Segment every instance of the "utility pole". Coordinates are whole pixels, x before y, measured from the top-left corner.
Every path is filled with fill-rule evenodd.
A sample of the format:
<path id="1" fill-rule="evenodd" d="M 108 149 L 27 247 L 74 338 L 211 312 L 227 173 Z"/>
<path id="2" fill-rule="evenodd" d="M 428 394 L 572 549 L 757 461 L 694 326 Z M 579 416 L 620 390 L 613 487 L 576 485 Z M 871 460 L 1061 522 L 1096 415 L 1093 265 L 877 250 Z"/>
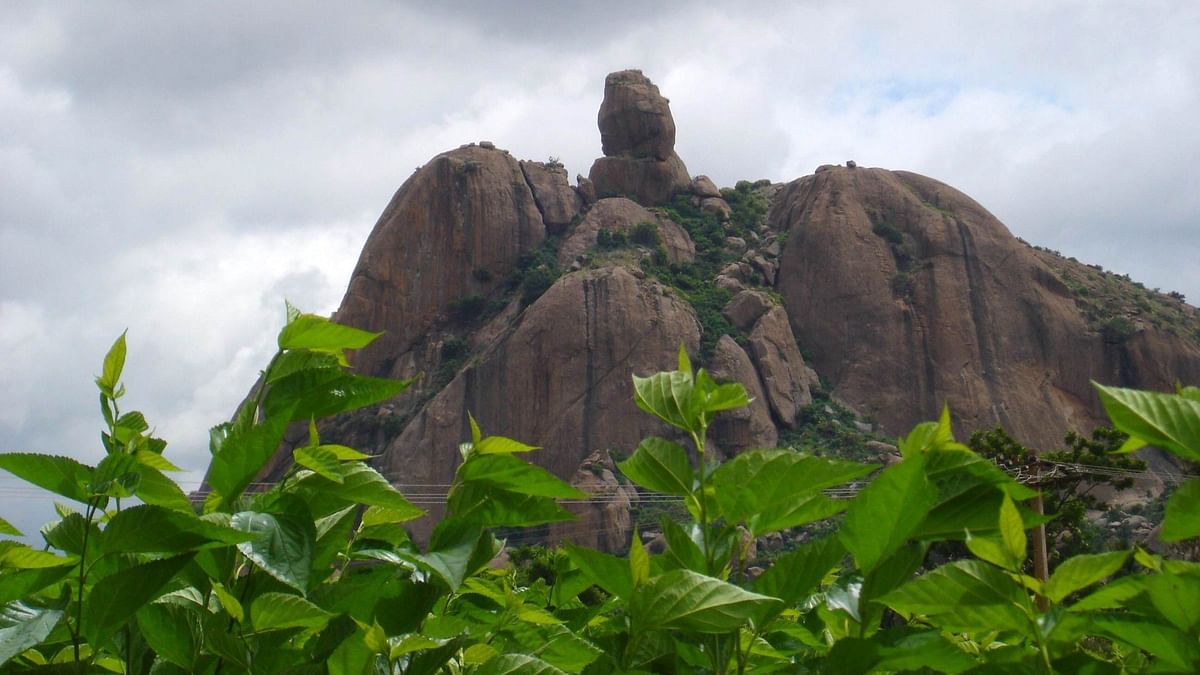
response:
<path id="1" fill-rule="evenodd" d="M 1045 524 L 1040 522 L 1033 528 L 1033 556 L 1034 576 L 1044 585 L 1049 578 Z M 1042 493 L 1040 461 L 1035 459 L 1034 466 L 1033 486 L 1036 491 L 1036 495 L 1033 499 L 1033 508 L 1036 514 L 1040 517 L 1044 516 L 1044 507 Z M 1039 611 L 1046 612 L 1049 608 L 1048 600 L 1043 594 L 1038 594 L 1036 600 Z"/>

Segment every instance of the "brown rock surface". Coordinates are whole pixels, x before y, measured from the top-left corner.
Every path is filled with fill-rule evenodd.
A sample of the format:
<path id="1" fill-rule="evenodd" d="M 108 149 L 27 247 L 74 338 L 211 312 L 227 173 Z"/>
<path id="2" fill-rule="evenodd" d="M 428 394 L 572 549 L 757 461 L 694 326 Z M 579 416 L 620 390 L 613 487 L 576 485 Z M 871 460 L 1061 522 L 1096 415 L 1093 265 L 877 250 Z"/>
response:
<path id="1" fill-rule="evenodd" d="M 569 504 L 564 507 L 578 516 L 576 521 L 553 523 L 549 526 L 549 540 L 555 543 L 569 541 L 578 545 L 614 552 L 624 551 L 629 545 L 632 530 L 630 508 L 639 495 L 632 485 L 621 483 L 615 476 L 613 463 L 606 451 L 597 451 L 587 457 L 569 482 L 582 491 L 600 498 L 598 502 Z"/>
<path id="2" fill-rule="evenodd" d="M 776 304 L 766 292 L 753 290 L 747 290 L 739 293 L 730 300 L 722 310 L 722 313 L 737 329 L 748 334 L 759 318 Z"/>
<path id="3" fill-rule="evenodd" d="M 339 322 L 374 331 L 385 331 L 385 335 L 353 357 L 359 370 L 374 375 L 391 375 L 390 363 L 408 350 L 453 301 L 474 293 L 486 295 L 502 286 L 520 254 L 538 246 L 546 235 L 543 220 L 519 163 L 504 151 L 471 146 L 438 155 L 404 183 L 387 206 L 364 246 L 336 318 Z"/>
<path id="4" fill-rule="evenodd" d="M 652 212 L 628 199 L 618 197 L 601 199 L 590 208 L 581 222 L 570 231 L 560 248 L 558 256 L 560 264 L 565 265 L 596 245 L 597 235 L 600 229 L 630 234 L 638 224 L 648 222 L 656 225 L 668 258 L 673 263 L 693 262 L 695 255 L 695 247 L 690 237 L 684 229 L 663 215 Z"/>
<path id="5" fill-rule="evenodd" d="M 780 260 L 778 288 L 784 296 L 795 333 L 812 352 L 816 368 L 833 383 L 835 394 L 881 421 L 888 433 L 902 433 L 919 421 L 935 418 L 943 402 L 949 403 L 962 434 L 999 423 L 1024 442 L 1038 448 L 1057 448 L 1068 429 L 1088 429 L 1104 421 L 1089 380 L 1149 388 L 1168 388 L 1175 379 L 1200 382 L 1200 350 L 1172 335 L 1147 329 L 1116 345 L 1089 327 L 1059 278 L 987 211 L 969 197 L 940 182 L 911 173 L 859 168 L 822 167 L 817 174 L 789 183 L 775 200 L 769 218 L 774 230 L 790 234 Z"/>
<path id="6" fill-rule="evenodd" d="M 686 189 L 688 183 L 687 168 L 677 156 L 673 155 L 668 160 L 638 159 L 623 157 L 600 157 L 593 163 L 589 175 L 599 197 L 628 196 L 645 205 L 652 206 L 669 203 L 674 195 Z"/>
<path id="7" fill-rule="evenodd" d="M 669 159 L 674 153 L 676 128 L 667 99 L 661 95 L 657 87 L 639 70 L 626 70 L 609 74 L 605 80 L 604 98 L 597 116 L 604 156 L 623 156 L 661 160 Z"/>
<path id="8" fill-rule="evenodd" d="M 567 480 L 594 450 L 613 448 L 633 449 L 645 435 L 666 433 L 665 426 L 638 410 L 631 395 L 631 374 L 647 375 L 673 364 L 680 344 L 695 352 L 699 343 L 699 328 L 690 307 L 655 281 L 639 277 L 624 267 L 608 267 L 574 273 L 562 278 L 523 313 L 509 331 L 484 350 L 445 387 L 425 405 L 399 436 L 386 445 L 379 460 L 381 470 L 399 482 L 413 484 L 449 484 L 457 462 L 457 444 L 469 436 L 466 411 L 471 411 L 485 432 L 509 436 L 544 447 L 530 458 Z"/>
<path id="9" fill-rule="evenodd" d="M 547 233 L 558 234 L 565 230 L 582 206 L 583 200 L 570 185 L 566 169 L 560 164 L 525 161 L 521 161 L 520 165 L 542 217 Z"/>
<path id="10" fill-rule="evenodd" d="M 694 195 L 700 198 L 721 198 L 722 196 L 720 191 L 712 180 L 708 176 L 700 175 L 693 178 L 689 187 L 689 192 Z"/>
<path id="11" fill-rule="evenodd" d="M 758 319 L 750 333 L 748 350 L 754 361 L 763 384 L 764 392 L 777 421 L 786 427 L 794 427 L 801 410 L 813 401 L 806 375 L 806 365 L 797 345 L 789 323 L 787 313 L 782 306 L 774 305 Z"/>
<path id="12" fill-rule="evenodd" d="M 724 334 L 718 341 L 714 351 L 709 369 L 711 375 L 719 381 L 737 381 L 743 385 L 753 400 L 749 406 L 719 413 L 713 423 L 712 436 L 719 448 L 729 454 L 735 454 L 749 449 L 775 447 L 778 440 L 777 430 L 773 422 L 759 376 L 750 358 L 732 337 Z"/>

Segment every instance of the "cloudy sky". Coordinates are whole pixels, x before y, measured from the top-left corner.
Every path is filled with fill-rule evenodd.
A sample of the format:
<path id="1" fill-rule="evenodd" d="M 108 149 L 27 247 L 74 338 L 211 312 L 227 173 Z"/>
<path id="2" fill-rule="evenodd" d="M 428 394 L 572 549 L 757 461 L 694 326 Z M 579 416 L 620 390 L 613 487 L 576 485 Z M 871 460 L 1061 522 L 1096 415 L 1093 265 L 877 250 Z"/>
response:
<path id="1" fill-rule="evenodd" d="M 112 338 L 129 328 L 128 405 L 144 410 L 193 482 L 207 462 L 206 428 L 229 414 L 269 356 L 286 298 L 311 311 L 329 313 L 337 306 L 362 243 L 394 190 L 432 155 L 470 141 L 489 140 L 525 159 L 561 158 L 571 173 L 585 173 L 601 149 L 595 120 L 607 71 L 642 68 L 670 99 L 678 129 L 677 149 L 691 170 L 729 186 L 741 178 L 789 181 L 823 164 L 846 161 L 925 173 L 965 190 L 1002 219 L 1017 235 L 1200 301 L 1200 39 L 1200 2 L 1102 2 L 995 2 L 600 3 L 210 2 L 4 3 L 0 21 L 0 450 L 58 452 L 94 461 L 101 455 L 93 377 Z M 0 478 L 0 513 L 27 526 L 47 511 L 49 502 Z"/>

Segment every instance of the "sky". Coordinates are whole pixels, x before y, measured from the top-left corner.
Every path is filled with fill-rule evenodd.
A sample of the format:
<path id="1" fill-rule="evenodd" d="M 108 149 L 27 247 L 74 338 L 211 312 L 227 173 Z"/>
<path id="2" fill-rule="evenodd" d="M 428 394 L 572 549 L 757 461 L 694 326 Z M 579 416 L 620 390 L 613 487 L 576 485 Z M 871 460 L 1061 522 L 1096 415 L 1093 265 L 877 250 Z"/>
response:
<path id="1" fill-rule="evenodd" d="M 207 463 L 207 428 L 228 417 L 271 355 L 285 300 L 325 315 L 337 308 L 364 239 L 394 191 L 428 158 L 467 142 L 489 140 L 523 159 L 559 158 L 574 177 L 601 154 L 596 119 L 606 72 L 640 67 L 670 100 L 678 131 L 677 150 L 693 175 L 706 174 L 725 187 L 741 179 L 794 180 L 823 164 L 844 162 L 915 171 L 951 184 L 975 198 L 1025 239 L 1200 301 L 1200 4 L 1192 0 L 1115 2 L 1005 0 L 1001 2 L 693 2 L 517 3 L 337 2 L 5 3 L 0 9 L 0 450 L 67 454 L 92 463 L 102 456 L 94 376 L 112 339 L 128 328 L 127 406 L 144 411 L 193 488 Z M 0 515 L 28 529 L 50 519 L 50 497 L 0 477 Z"/>

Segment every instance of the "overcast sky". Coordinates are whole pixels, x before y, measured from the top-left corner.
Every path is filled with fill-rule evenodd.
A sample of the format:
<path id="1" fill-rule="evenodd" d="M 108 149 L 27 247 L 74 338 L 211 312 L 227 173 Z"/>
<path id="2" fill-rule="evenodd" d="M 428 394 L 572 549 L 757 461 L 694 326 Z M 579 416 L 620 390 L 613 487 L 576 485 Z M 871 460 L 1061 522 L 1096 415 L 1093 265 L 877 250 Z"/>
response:
<path id="1" fill-rule="evenodd" d="M 489 140 L 525 159 L 561 158 L 571 174 L 584 173 L 601 150 L 596 118 L 606 72 L 641 67 L 670 99 L 678 130 L 677 150 L 693 174 L 707 174 L 724 186 L 743 178 L 787 181 L 843 160 L 931 175 L 972 195 L 1022 237 L 1200 301 L 1200 2 L 1100 2 L 1006 1 L 991 3 L 934 2 L 664 3 L 142 2 L 4 3 L 0 15 L 0 449 L 57 452 L 95 461 L 102 453 L 93 377 L 111 340 L 129 328 L 128 405 L 144 410 L 193 482 L 207 463 L 206 428 L 228 416 L 269 356 L 287 298 L 311 312 L 335 310 L 364 239 L 396 187 L 431 156 L 469 141 Z M 0 478 L 0 514 L 27 526 L 43 519 L 50 502 Z"/>

